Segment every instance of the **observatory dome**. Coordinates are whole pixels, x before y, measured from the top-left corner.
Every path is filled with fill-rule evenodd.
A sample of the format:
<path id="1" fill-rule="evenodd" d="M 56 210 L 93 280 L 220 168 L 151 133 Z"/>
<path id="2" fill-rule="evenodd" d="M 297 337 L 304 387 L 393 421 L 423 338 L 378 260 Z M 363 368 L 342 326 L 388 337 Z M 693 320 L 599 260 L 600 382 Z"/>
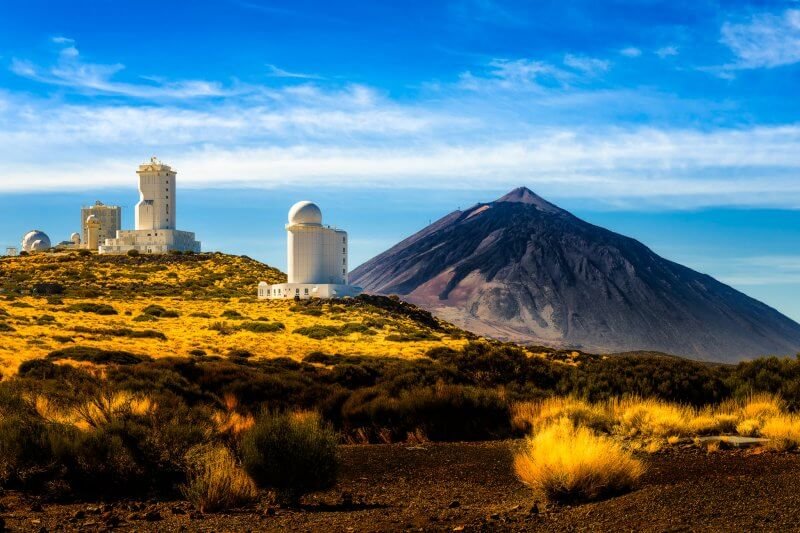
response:
<path id="1" fill-rule="evenodd" d="M 70 242 L 71 240 L 72 244 L 79 245 L 81 241 L 81 237 L 78 233 L 74 232 L 75 233 L 72 233 L 70 237 Z"/>
<path id="2" fill-rule="evenodd" d="M 37 239 L 31 244 L 30 249 L 31 252 L 42 251 L 48 250 L 51 246 L 49 240 Z"/>
<path id="3" fill-rule="evenodd" d="M 43 232 L 39 230 L 32 230 L 25 234 L 22 240 L 21 247 L 23 251 L 38 251 L 44 249 L 49 249 L 51 246 L 51 242 L 48 236 Z M 38 247 L 34 250 L 33 245 L 38 242 Z"/>
<path id="4" fill-rule="evenodd" d="M 321 225 L 322 221 L 322 214 L 320 208 L 312 202 L 308 201 L 302 201 L 293 205 L 289 212 L 288 219 L 289 225 Z"/>
<path id="5" fill-rule="evenodd" d="M 86 222 L 87 225 L 97 225 L 100 223 L 99 220 L 96 215 L 92 214 L 87 217 Z"/>

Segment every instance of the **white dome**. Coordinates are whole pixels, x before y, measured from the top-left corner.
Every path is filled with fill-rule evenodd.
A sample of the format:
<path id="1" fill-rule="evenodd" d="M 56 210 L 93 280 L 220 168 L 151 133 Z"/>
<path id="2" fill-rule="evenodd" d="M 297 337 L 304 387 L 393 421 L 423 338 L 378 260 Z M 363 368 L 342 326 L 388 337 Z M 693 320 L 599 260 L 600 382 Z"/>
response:
<path id="1" fill-rule="evenodd" d="M 77 232 L 73 232 L 70 237 L 70 241 L 74 244 L 80 244 L 81 240 L 80 236 Z"/>
<path id="2" fill-rule="evenodd" d="M 30 247 L 30 252 L 47 250 L 51 247 L 50 245 L 50 241 L 46 239 L 38 239 L 33 242 Z"/>
<path id="3" fill-rule="evenodd" d="M 289 211 L 288 220 L 290 225 L 300 224 L 311 225 L 321 225 L 322 221 L 322 213 L 318 206 L 312 202 L 308 201 L 302 201 L 293 205 Z"/>
<path id="4" fill-rule="evenodd" d="M 43 232 L 39 230 L 32 230 L 25 234 L 22 240 L 21 247 L 23 251 L 32 251 L 34 243 L 39 242 L 37 250 L 48 249 L 51 247 L 51 242 L 48 236 Z"/>
<path id="5" fill-rule="evenodd" d="M 99 225 L 100 223 L 99 219 L 95 216 L 97 215 L 92 214 L 87 217 L 86 222 L 87 225 Z"/>

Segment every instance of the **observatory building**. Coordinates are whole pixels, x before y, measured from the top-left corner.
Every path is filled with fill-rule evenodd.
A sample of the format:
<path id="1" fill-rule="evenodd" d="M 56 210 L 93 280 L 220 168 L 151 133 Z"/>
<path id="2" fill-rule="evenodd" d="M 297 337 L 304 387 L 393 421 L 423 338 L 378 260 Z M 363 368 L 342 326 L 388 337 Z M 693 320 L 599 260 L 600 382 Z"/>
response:
<path id="1" fill-rule="evenodd" d="M 23 236 L 21 244 L 21 250 L 27 252 L 35 252 L 47 250 L 51 248 L 51 242 L 49 237 L 43 232 L 39 230 L 31 230 Z"/>
<path id="2" fill-rule="evenodd" d="M 306 200 L 293 205 L 289 212 L 287 225 L 288 283 L 271 285 L 261 281 L 258 287 L 258 299 L 319 298 L 332 298 L 359 295 L 361 288 L 348 285 L 348 237 L 346 231 L 322 225 L 322 213 L 317 205 Z"/>
<path id="3" fill-rule="evenodd" d="M 108 239 L 112 239 L 116 237 L 116 232 L 121 229 L 121 214 L 122 210 L 120 206 L 106 205 L 97 200 L 94 205 L 81 207 L 81 242 L 85 243 L 89 243 L 89 229 L 86 221 L 92 216 L 99 222 L 99 226 L 97 234 L 99 244 L 103 244 Z M 90 249 L 97 250 L 98 246 L 89 246 Z"/>
<path id="4" fill-rule="evenodd" d="M 200 252 L 201 242 L 195 241 L 195 233 L 176 230 L 176 171 L 153 156 L 149 162 L 138 167 L 140 200 L 136 206 L 134 230 L 117 230 L 115 238 L 100 239 L 99 254 L 122 254 L 135 250 L 141 253 L 154 254 L 166 253 L 170 251 L 185 251 Z M 87 231 L 85 241 L 89 241 L 89 217 L 85 218 Z M 103 228 L 102 221 L 99 228 Z"/>

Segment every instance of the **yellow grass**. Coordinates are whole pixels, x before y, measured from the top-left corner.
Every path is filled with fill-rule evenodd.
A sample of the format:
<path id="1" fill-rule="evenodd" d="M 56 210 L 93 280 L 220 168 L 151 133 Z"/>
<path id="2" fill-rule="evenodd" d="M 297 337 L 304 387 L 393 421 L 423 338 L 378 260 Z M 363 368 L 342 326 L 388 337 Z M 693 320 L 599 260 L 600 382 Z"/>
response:
<path id="1" fill-rule="evenodd" d="M 797 448 L 800 444 L 800 418 L 796 415 L 780 415 L 766 419 L 759 431 L 761 436 L 770 439 L 768 446 L 779 451 L 784 451 Z"/>
<path id="2" fill-rule="evenodd" d="M 256 500 L 258 494 L 254 483 L 238 464 L 227 447 L 220 445 L 204 445 L 192 449 L 186 457 L 190 465 L 189 479 L 183 491 L 188 500 L 202 512 L 213 512 L 243 506 Z"/>
<path id="3" fill-rule="evenodd" d="M 347 355 L 381 355 L 408 358 L 422 357 L 433 346 L 463 347 L 467 341 L 437 334 L 442 340 L 401 342 L 387 341 L 386 336 L 397 333 L 400 327 L 418 328 L 412 321 L 403 317 L 392 317 L 392 324 L 377 330 L 376 336 L 359 333 L 317 340 L 293 332 L 299 328 L 320 325 L 339 326 L 347 322 L 360 322 L 368 318 L 382 318 L 376 314 L 348 308 L 345 312 L 315 317 L 291 311 L 294 301 L 250 301 L 236 298 L 226 303 L 208 300 L 185 300 L 178 298 L 149 297 L 114 300 L 99 298 L 82 300 L 65 298 L 63 306 L 52 306 L 43 298 L 26 297 L 15 300 L 31 307 L 11 307 L 10 302 L 0 301 L 0 307 L 10 313 L 6 320 L 17 331 L 0 333 L 0 373 L 11 376 L 22 361 L 43 357 L 53 350 L 76 345 L 126 351 L 155 357 L 186 356 L 193 350 L 202 350 L 208 355 L 226 355 L 231 348 L 250 351 L 254 356 L 267 358 L 284 357 L 299 359 L 314 351 Z M 214 322 L 224 322 L 233 327 L 242 322 L 219 317 L 224 310 L 234 310 L 251 319 L 263 318 L 284 324 L 285 330 L 269 333 L 238 331 L 225 335 L 209 328 Z M 110 304 L 117 312 L 116 316 L 66 311 L 70 304 L 86 301 Z M 151 303 L 181 313 L 179 318 L 163 318 L 150 322 L 133 321 Z M 107 335 L 103 331 L 121 328 L 160 331 L 168 340 Z M 43 315 L 53 316 L 55 322 L 42 324 L 36 320 Z M 75 327 L 99 333 L 75 332 Z"/>
<path id="4" fill-rule="evenodd" d="M 83 257 L 69 251 L 0 259 L 0 288 L 8 293 L 31 290 L 37 283 L 58 283 L 66 289 L 62 306 L 45 298 L 25 296 L 12 301 L 0 300 L 0 321 L 15 331 L 0 331 L 0 375 L 13 375 L 21 362 L 42 357 L 55 350 L 75 345 L 125 351 L 154 357 L 187 356 L 192 352 L 226 356 L 231 349 L 244 350 L 263 358 L 289 357 L 297 360 L 315 351 L 347 355 L 372 355 L 418 358 L 435 346 L 462 348 L 468 341 L 435 332 L 441 340 L 390 341 L 385 338 L 406 331 L 420 331 L 420 325 L 409 318 L 381 311 L 341 305 L 324 305 L 322 317 L 291 311 L 295 301 L 257 301 L 257 281 L 277 282 L 286 281 L 283 273 L 248 258 L 218 254 L 179 257 L 161 256 L 135 258 L 98 256 Z M 372 326 L 377 335 L 357 333 L 317 340 L 293 332 L 300 328 L 315 326 L 341 326 L 346 323 L 361 323 L 369 319 L 387 321 L 385 326 Z M 250 321 L 261 319 L 284 324 L 285 329 L 273 332 L 254 332 L 236 329 L 245 321 L 222 317 L 225 310 L 238 312 Z M 157 305 L 180 314 L 179 318 L 160 318 L 149 321 L 134 321 L 148 305 Z M 84 312 L 70 312 L 69 307 L 81 303 L 108 304 L 117 311 L 117 315 L 101 315 Z M 109 335 L 126 328 L 135 331 L 154 330 L 166 336 L 166 340 Z M 217 322 L 232 333 L 225 335 L 211 328 Z M 90 293 L 101 295 L 96 297 L 78 296 Z"/>
<path id="5" fill-rule="evenodd" d="M 126 391 L 112 392 L 104 392 L 99 394 L 89 402 L 66 407 L 57 406 L 45 396 L 37 395 L 28 399 L 41 417 L 47 421 L 64 424 L 69 424 L 82 429 L 96 428 L 123 418 L 130 415 L 143 416 L 154 412 L 157 407 L 156 403 L 146 395 L 133 393 Z"/>
<path id="6" fill-rule="evenodd" d="M 607 437 L 598 435 L 584 427 L 576 427 L 566 419 L 562 420 L 544 428 L 526 441 L 524 449 L 514 458 L 515 472 L 521 481 L 550 500 L 560 502 L 591 501 L 630 490 L 644 472 L 644 466 L 619 444 Z"/>
<path id="7" fill-rule="evenodd" d="M 542 427 L 549 425 L 562 418 L 567 418 L 575 425 L 580 425 L 599 430 L 608 429 L 613 422 L 607 410 L 605 405 L 591 404 L 583 400 L 569 397 L 553 397 L 536 402 L 520 402 L 512 406 L 512 424 L 514 428 L 526 432 L 535 432 Z"/>
<path id="8" fill-rule="evenodd" d="M 665 445 L 674 445 L 686 439 L 709 435 L 737 435 L 772 439 L 768 446 L 778 450 L 786 450 L 800 447 L 800 416 L 787 414 L 785 402 L 776 395 L 759 394 L 748 397 L 740 401 L 729 400 L 719 405 L 700 409 L 654 399 L 626 398 L 598 403 L 592 403 L 573 398 L 552 398 L 537 402 L 521 402 L 512 406 L 512 423 L 515 428 L 534 435 L 555 422 L 564 421 L 576 427 L 584 427 L 619 438 L 629 449 L 652 453 L 661 449 Z"/>

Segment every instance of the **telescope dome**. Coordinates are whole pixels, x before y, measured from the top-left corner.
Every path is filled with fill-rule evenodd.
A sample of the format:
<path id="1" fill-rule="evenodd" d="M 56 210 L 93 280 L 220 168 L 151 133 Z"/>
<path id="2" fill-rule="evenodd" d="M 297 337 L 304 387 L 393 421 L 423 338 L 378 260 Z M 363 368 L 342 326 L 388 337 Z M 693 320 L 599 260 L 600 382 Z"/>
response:
<path id="1" fill-rule="evenodd" d="M 315 203 L 308 201 L 302 201 L 293 205 L 289 212 L 288 219 L 289 225 L 321 225 L 322 221 L 322 214 L 320 209 Z"/>

